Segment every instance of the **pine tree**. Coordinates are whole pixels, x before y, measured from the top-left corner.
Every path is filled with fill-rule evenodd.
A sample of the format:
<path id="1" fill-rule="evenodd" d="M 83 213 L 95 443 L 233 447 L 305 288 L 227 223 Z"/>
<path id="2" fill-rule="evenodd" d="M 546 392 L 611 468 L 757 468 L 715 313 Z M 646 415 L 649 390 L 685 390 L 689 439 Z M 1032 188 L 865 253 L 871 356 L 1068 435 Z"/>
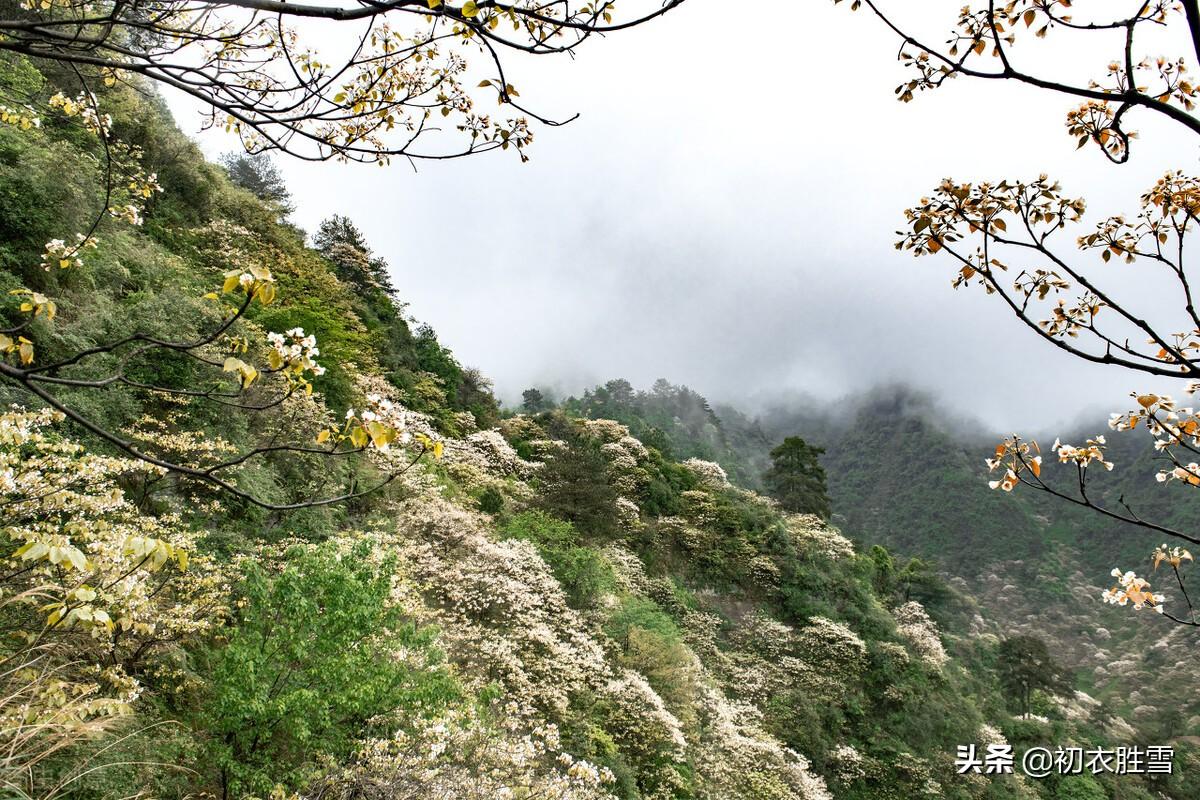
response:
<path id="1" fill-rule="evenodd" d="M 770 495 L 776 499 L 787 511 L 814 514 L 828 520 L 832 512 L 826 486 L 826 473 L 818 461 L 825 449 L 811 446 L 800 437 L 792 436 L 787 438 L 770 453 L 772 465 L 764 475 L 764 482 Z"/>

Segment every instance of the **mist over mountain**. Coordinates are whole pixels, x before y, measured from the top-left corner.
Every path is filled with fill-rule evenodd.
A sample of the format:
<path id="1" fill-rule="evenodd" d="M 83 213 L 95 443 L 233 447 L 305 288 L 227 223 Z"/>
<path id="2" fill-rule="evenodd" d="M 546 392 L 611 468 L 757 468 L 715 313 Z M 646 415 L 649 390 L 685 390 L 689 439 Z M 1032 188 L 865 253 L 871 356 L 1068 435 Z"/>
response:
<path id="1" fill-rule="evenodd" d="M 1200 800 L 1199 618 L 1178 577 L 1193 561 L 1145 529 L 998 479 L 985 464 L 1009 424 L 1032 423 L 1044 446 L 1059 434 L 1083 450 L 1018 452 L 1046 484 L 1083 491 L 1078 464 L 1092 464 L 1089 501 L 1190 532 L 1200 524 L 1199 476 L 1182 467 L 1156 482 L 1162 459 L 1142 428 L 1089 443 L 1113 407 L 1054 429 L 1055 420 L 1110 397 L 1123 377 L 999 333 L 1009 310 L 950 287 L 946 274 L 898 263 L 891 247 L 900 183 L 928 167 L 1011 166 L 1012 149 L 966 143 L 957 124 L 905 127 L 906 117 L 851 108 L 832 125 L 795 121 L 763 75 L 787 74 L 793 47 L 752 50 L 745 69 L 718 65 L 712 54 L 731 45 L 727 18 L 690 16 L 687 53 L 652 46 L 588 68 L 583 80 L 631 115 L 611 128 L 578 126 L 585 149 L 556 140 L 527 168 L 528 122 L 474 104 L 520 107 L 506 79 L 465 80 L 465 65 L 432 45 L 500 43 L 513 20 L 534 51 L 548 46 L 538 30 L 603 39 L 612 3 L 253 4 L 281 20 L 260 37 L 207 26 L 233 6 L 51 0 L 2 4 L 0 89 L 0 797 L 21 800 L 925 800 Z M 1145 746 L 1174 747 L 1172 771 L 1129 775 L 1110 769 L 1044 777 L 963 769 L 962 750 Z M 374 146 L 390 132 L 442 133 L 512 158 L 439 162 L 439 171 L 312 172 L 325 157 L 387 160 Z M 224 120 L 237 150 L 213 161 L 177 125 L 153 75 L 238 98 L 256 111 Z M 290 12 L 371 19 L 345 74 L 293 48 L 281 24 Z M 179 43 L 162 21 L 185 24 L 211 46 L 217 75 L 153 61 L 102 66 L 83 53 Z M 295 66 L 297 105 L 257 70 L 256 52 Z M 732 114 L 713 114 L 716 87 L 745 84 L 758 101 Z M 430 25 L 423 46 L 375 23 L 390 12 Z M 274 140 L 258 139 L 260 114 L 300 127 L 322 121 Z M 311 146 L 307 166 L 262 151 Z M 1178 193 L 1190 214 L 1200 209 L 1197 183 Z M 579 71 L 539 75 L 573 91 Z M 803 8 L 802 33 L 832 12 Z M 1138 406 L 1168 410 L 1161 397 L 1142 395 Z M 1183 423 L 1200 449 L 1200 417 Z M 693 95 L 689 119 L 669 106 Z M 885 172 L 860 155 L 897 162 Z"/>

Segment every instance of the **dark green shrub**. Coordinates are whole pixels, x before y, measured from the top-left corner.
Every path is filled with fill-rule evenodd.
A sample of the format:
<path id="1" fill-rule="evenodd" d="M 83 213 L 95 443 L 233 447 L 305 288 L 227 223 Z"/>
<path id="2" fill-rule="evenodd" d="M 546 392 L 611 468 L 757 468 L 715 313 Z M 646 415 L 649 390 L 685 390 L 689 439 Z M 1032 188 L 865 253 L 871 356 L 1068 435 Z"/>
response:
<path id="1" fill-rule="evenodd" d="M 504 508 L 504 498 L 502 493 L 495 487 L 489 486 L 482 491 L 478 499 L 478 503 L 479 509 L 485 513 L 492 514 L 500 513 Z"/>
<path id="2" fill-rule="evenodd" d="M 549 566 L 566 593 L 569 602 L 576 607 L 587 606 L 598 594 L 613 587 L 613 576 L 610 567 L 594 549 L 578 544 L 578 535 L 571 523 L 560 521 L 540 510 L 520 513 L 506 523 L 501 532 L 506 538 L 521 539 L 532 543 Z"/>

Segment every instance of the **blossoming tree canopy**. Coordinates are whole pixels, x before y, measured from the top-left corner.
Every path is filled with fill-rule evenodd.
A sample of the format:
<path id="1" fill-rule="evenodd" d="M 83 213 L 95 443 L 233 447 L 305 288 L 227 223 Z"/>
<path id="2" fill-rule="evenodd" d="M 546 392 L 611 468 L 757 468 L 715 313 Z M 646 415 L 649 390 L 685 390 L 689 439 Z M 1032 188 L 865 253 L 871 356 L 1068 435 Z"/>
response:
<path id="1" fill-rule="evenodd" d="M 250 152 L 279 149 L 307 159 L 337 159 L 384 163 L 395 157 L 444 159 L 495 149 L 522 151 L 533 139 L 529 119 L 556 125 L 521 106 L 520 94 L 505 74 L 505 55 L 516 53 L 539 55 L 568 53 L 589 38 L 635 26 L 666 13 L 684 0 L 656 3 L 628 0 L 633 12 L 622 15 L 611 0 L 573 0 L 564 3 L 418 0 L 396 0 L 384 4 L 361 1 L 308 4 L 276 0 L 168 1 L 148 13 L 141 6 L 106 0 L 21 0 L 0 21 L 0 49 L 67 63 L 84 78 L 118 83 L 139 76 L 194 97 L 210 109 L 206 124 L 236 133 Z M 2 111 L 20 125 L 33 124 L 20 107 Z M 499 116 L 483 110 L 492 102 L 501 107 Z"/>
<path id="2" fill-rule="evenodd" d="M 73 76 L 79 90 L 0 104 L 0 125 L 36 135 L 46 116 L 76 125 L 93 138 L 102 167 L 102 203 L 84 230 L 66 231 L 45 243 L 40 269 L 64 274 L 58 284 L 87 267 L 88 251 L 101 246 L 112 224 L 142 225 L 148 205 L 161 190 L 157 175 L 143 168 L 144 152 L 113 134 L 113 120 L 102 104 L 126 85 L 140 91 L 150 82 L 188 94 L 209 108 L 206 125 L 236 133 L 251 154 L 277 149 L 310 160 L 338 159 L 385 164 L 393 157 L 448 159 L 496 149 L 517 151 L 522 160 L 533 137 L 530 119 L 558 125 L 525 109 L 506 74 L 503 53 L 562 54 L 595 35 L 618 31 L 656 18 L 683 2 L 644 3 L 629 16 L 618 15 L 614 2 L 591 0 L 553 4 L 400 0 L 391 3 L 299 4 L 274 0 L 172 1 L 152 9 L 104 0 L 20 0 L 0 14 L 0 51 L 55 62 Z M 54 321 L 61 303 L 41 286 L 12 288 L 18 323 L 0 322 L 0 377 L 130 457 L 230 492 L 265 508 L 281 510 L 342 501 L 387 484 L 398 474 L 390 471 L 363 489 L 352 470 L 342 470 L 343 488 L 279 500 L 238 488 L 234 474 L 252 460 L 279 454 L 338 457 L 415 441 L 403 429 L 403 415 L 368 397 L 364 409 L 349 411 L 341 427 L 310 420 L 312 444 L 285 443 L 279 430 L 263 431 L 265 443 L 222 460 L 188 463 L 159 456 L 81 410 L 66 394 L 124 389 L 279 416 L 297 396 L 308 396 L 325 370 L 315 336 L 301 328 L 260 332 L 246 318 L 252 307 L 272 305 L 278 291 L 271 264 L 232 252 L 220 290 L 209 293 L 217 319 L 191 337 L 135 333 L 51 359 L 40 359 L 35 323 Z M 224 379 L 181 385 L 135 377 L 139 366 L 157 358 L 191 362 L 190 367 L 218 369 Z M 480 109 L 480 101 L 496 100 L 502 112 L 495 116 Z M 419 436 L 417 456 L 441 445 Z"/>
<path id="3" fill-rule="evenodd" d="M 0 617 L 13 626 L 3 654 L 1 715 L 6 737 L 5 770 L 26 771 L 53 750 L 79 738 L 92 736 L 105 725 L 104 719 L 128 714 L 141 689 L 135 675 L 156 649 L 182 636 L 203 632 L 222 622 L 227 588 L 208 558 L 195 555 L 193 532 L 175 515 L 152 517 L 140 513 L 117 484 L 131 472 L 159 471 L 140 461 L 94 455 L 61 434 L 62 414 L 47 410 L 35 412 L 12 410 L 0 414 L 0 505 L 4 510 L 0 536 L 4 569 L 0 579 Z"/>
<path id="4" fill-rule="evenodd" d="M 313 396 L 312 380 L 325 374 L 315 337 L 298 327 L 251 340 L 252 325 L 243 318 L 253 305 L 268 306 L 276 297 L 275 279 L 267 266 L 248 261 L 225 273 L 222 289 L 204 297 L 218 307 L 213 327 L 194 338 L 175 341 L 138 332 L 79 352 L 67 358 L 41 363 L 35 359 L 33 344 L 17 333 L 39 315 L 54 318 L 55 304 L 37 293 L 19 289 L 25 321 L 4 333 L 10 358 L 0 362 L 0 375 L 15 382 L 44 403 L 125 454 L 150 466 L 233 493 L 254 504 L 279 510 L 340 502 L 388 484 L 429 451 L 440 457 L 441 445 L 423 434 L 415 438 L 405 430 L 406 414 L 389 400 L 377 395 L 368 396 L 364 410 L 348 409 L 342 426 L 321 426 L 321 408 L 310 409 L 308 420 L 297 424 L 274 419 L 268 425 L 269 440 L 227 457 L 216 448 L 203 448 L 198 459 L 191 462 L 162 454 L 152 438 L 142 443 L 104 427 L 58 395 L 59 389 L 104 391 L 117 386 L 186 403 L 205 402 L 251 414 L 287 410 L 296 419 L 295 401 Z M 272 502 L 240 488 L 228 474 L 254 459 L 283 454 L 304 457 L 344 458 L 372 450 L 385 450 L 392 444 L 416 445 L 414 458 L 405 466 L 383 474 L 370 487 L 358 488 L 349 472 L 345 491 L 300 497 L 290 502 Z M 206 384 L 175 384 L 166 380 L 151 383 L 130 374 L 141 361 L 161 353 L 214 373 Z M 281 433 L 298 433 L 309 427 L 310 442 L 281 440 Z M 236 249 L 230 241 L 228 253 L 237 261 Z"/>
<path id="5" fill-rule="evenodd" d="M 201 232 L 214 238 L 227 258 L 219 288 L 204 295 L 199 320 L 172 328 L 190 330 L 186 336 L 134 332 L 50 358 L 41 358 L 33 332 L 58 318 L 59 302 L 44 292 L 20 286 L 8 292 L 16 323 L 0 329 L 0 377 L 22 389 L 33 401 L 62 415 L 120 452 L 154 468 L 231 493 L 266 509 L 285 510 L 344 501 L 387 485 L 429 451 L 440 456 L 441 446 L 425 434 L 415 438 L 405 430 L 405 415 L 380 396 L 366 397 L 366 409 L 348 411 L 341 427 L 325 426 L 326 409 L 318 400 L 301 410 L 296 403 L 313 395 L 313 381 L 326 373 L 315 336 L 301 328 L 265 332 L 246 316 L 254 309 L 269 307 L 277 300 L 277 283 L 268 258 L 243 243 L 253 238 L 249 231 L 219 223 Z M 155 174 L 142 169 L 143 151 L 116 138 L 95 94 L 85 91 L 73 99 L 60 92 L 51 97 L 44 111 L 92 136 L 104 158 L 103 203 L 86 231 L 47 241 L 39 266 L 42 273 L 63 273 L 56 286 L 87 269 L 88 251 L 101 247 L 112 225 L 142 226 L 146 204 L 162 189 Z M 261 442 L 239 451 L 219 437 L 201 437 L 188 448 L 174 448 L 161 436 L 140 437 L 120 432 L 85 411 L 71 397 L 82 391 L 109 392 L 122 389 L 165 402 L 211 406 L 260 416 Z M 255 461 L 285 454 L 302 459 L 331 458 L 345 465 L 333 473 L 344 482 L 341 490 L 329 490 L 326 481 L 283 499 L 240 488 L 236 474 Z M 386 449 L 392 444 L 415 445 L 413 458 L 405 465 L 391 464 L 364 487 L 349 456 Z M 42 119 L 31 106 L 18 113 L 6 108 L 3 121 L 25 132 L 41 128 Z M 167 361 L 189 372 L 191 380 L 166 379 L 146 365 Z"/>
<path id="6" fill-rule="evenodd" d="M 954 288 L 979 287 L 1005 305 L 1022 326 L 1053 347 L 1085 361 L 1154 378 L 1182 380 L 1185 395 L 1200 391 L 1200 315 L 1193 302 L 1188 249 L 1190 235 L 1200 219 L 1200 178 L 1173 169 L 1146 190 L 1133 214 L 1116 213 L 1089 222 L 1086 201 L 1070 194 L 1049 176 L 966 183 L 947 178 L 907 211 L 896 247 L 919 256 L 936 254 L 952 260 Z M 1200 63 L 1200 3 L 1164 0 L 1077 9 L 1069 0 L 1014 0 L 963 7 L 945 45 L 935 45 L 910 31 L 888 2 L 852 0 L 850 8 L 867 10 L 904 39 L 899 58 L 914 75 L 895 90 L 902 103 L 958 77 L 1019 83 L 1073 99 L 1066 113 L 1066 130 L 1081 148 L 1094 144 L 1114 164 L 1129 161 L 1136 132 L 1127 126 L 1135 117 L 1152 114 L 1200 135 L 1200 120 L 1195 113 L 1197 86 L 1191 75 Z M 1113 471 L 1104 436 L 1096 435 L 1081 445 L 1053 442 L 1054 475 L 1043 469 L 1043 452 L 1038 443 L 1014 435 L 999 444 L 986 465 L 998 475 L 990 487 L 1009 493 L 1022 485 L 1088 508 L 1117 521 L 1190 543 L 1200 543 L 1197 534 L 1149 519 L 1123 501 L 1101 497 L 1092 480 L 1096 470 Z M 1113 413 L 1108 426 L 1116 431 L 1148 430 L 1167 466 L 1155 475 L 1160 483 L 1200 487 L 1200 419 L 1191 408 L 1162 393 L 1133 391 L 1133 410 Z M 1164 546 L 1151 555 L 1154 570 L 1167 562 L 1188 612 L 1180 617 L 1163 611 L 1166 597 L 1133 571 L 1113 570 L 1119 583 L 1103 595 L 1106 602 L 1152 608 L 1188 626 L 1198 624 L 1180 570 L 1191 554 Z M 1027 54 L 1044 37 L 1059 46 L 1111 47 L 1109 64 L 1086 83 L 1025 68 Z M 1119 263 L 1144 271 L 1139 281 L 1159 280 L 1166 288 L 1153 307 L 1139 307 L 1126 279 L 1104 268 Z M 1163 27 L 1189 46 L 1181 53 L 1146 49 L 1172 39 L 1145 35 Z M 1169 312 L 1162 301 L 1174 296 L 1177 308 Z"/>

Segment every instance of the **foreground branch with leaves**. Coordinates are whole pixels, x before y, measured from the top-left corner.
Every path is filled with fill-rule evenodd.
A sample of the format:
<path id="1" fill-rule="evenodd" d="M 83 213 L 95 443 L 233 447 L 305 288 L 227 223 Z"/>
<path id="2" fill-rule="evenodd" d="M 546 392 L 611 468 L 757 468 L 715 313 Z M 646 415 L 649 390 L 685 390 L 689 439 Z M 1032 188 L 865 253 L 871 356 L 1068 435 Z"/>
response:
<path id="1" fill-rule="evenodd" d="M 83 79 L 113 83 L 139 77 L 190 95 L 210 110 L 205 124 L 236 133 L 250 152 L 279 149 L 308 160 L 336 159 L 386 163 L 392 158 L 447 159 L 495 149 L 522 151 L 533 139 L 529 118 L 550 126 L 562 123 L 526 110 L 506 74 L 504 54 L 568 54 L 589 38 L 630 28 L 665 14 L 684 0 L 667 0 L 660 5 L 630 0 L 641 9 L 627 19 L 618 19 L 611 0 L 560 3 L 475 1 L 454 5 L 437 0 L 312 4 L 259 0 L 148 3 L 83 0 L 21 0 L 0 13 L 0 49 L 72 65 Z M 501 119 L 476 108 L 483 97 L 515 114 Z M 483 60 L 483 75 L 469 76 L 474 59 Z"/>
<path id="2" fill-rule="evenodd" d="M 917 256 L 939 254 L 956 262 L 955 288 L 977 286 L 1006 305 L 1020 323 L 1047 343 L 1078 359 L 1158 378 L 1182 380 L 1185 395 L 1200 391 L 1200 317 L 1195 306 L 1186 246 L 1200 219 L 1200 179 L 1172 170 L 1144 193 L 1134 217 L 1117 214 L 1087 225 L 1085 200 L 1066 194 L 1060 185 L 1044 174 L 1032 180 L 967 183 L 947 179 L 905 213 L 907 223 L 896 246 Z M 1152 113 L 1200 136 L 1200 119 L 1194 114 L 1197 86 L 1188 75 L 1200 57 L 1200 3 L 1144 0 L 1128 3 L 1126 13 L 1107 16 L 1092 9 L 1076 15 L 1069 0 L 1019 0 L 963 9 L 945 48 L 928 46 L 874 0 L 853 0 L 852 9 L 866 8 L 903 39 L 900 60 L 917 74 L 895 90 L 902 102 L 957 77 L 1010 81 L 1083 100 L 1066 117 L 1067 132 L 1083 147 L 1094 143 L 1114 164 L 1127 162 L 1134 133 L 1125 126 L 1134 112 Z M 1015 435 L 1002 442 L 986 464 L 1001 476 L 990 485 L 1007 493 L 1020 485 L 1092 510 L 1113 520 L 1190 544 L 1200 544 L 1200 534 L 1147 518 L 1121 498 L 1114 503 L 1092 489 L 1094 470 L 1112 471 L 1105 437 L 1099 434 L 1080 446 L 1055 441 L 1049 451 L 1072 474 L 1064 485 L 1043 472 L 1042 447 Z M 1200 487 L 1200 416 L 1168 395 L 1134 391 L 1135 409 L 1112 414 L 1108 427 L 1115 431 L 1148 430 L 1164 466 L 1156 474 L 1158 482 Z M 1076 38 L 1083 44 L 1119 42 L 1103 75 L 1083 85 L 1022 69 L 1017 60 L 1017 42 L 1029 36 Z M 1193 559 L 1187 550 L 1164 544 L 1150 555 L 1155 570 L 1168 562 L 1187 611 L 1176 615 L 1164 611 L 1166 597 L 1133 571 L 1112 570 L 1118 584 L 1104 594 L 1106 602 L 1152 608 L 1182 625 L 1199 625 L 1180 567 Z M 1139 308 L 1124 278 L 1110 272 L 1119 262 L 1157 272 L 1165 287 L 1150 308 Z M 1184 55 L 1143 52 L 1140 35 L 1148 28 L 1181 29 L 1192 48 Z M 1160 302 L 1171 297 L 1177 310 L 1165 312 Z M 1100 261 L 1089 266 L 1080 253 Z M 1074 242 L 1061 242 L 1074 231 Z"/>

